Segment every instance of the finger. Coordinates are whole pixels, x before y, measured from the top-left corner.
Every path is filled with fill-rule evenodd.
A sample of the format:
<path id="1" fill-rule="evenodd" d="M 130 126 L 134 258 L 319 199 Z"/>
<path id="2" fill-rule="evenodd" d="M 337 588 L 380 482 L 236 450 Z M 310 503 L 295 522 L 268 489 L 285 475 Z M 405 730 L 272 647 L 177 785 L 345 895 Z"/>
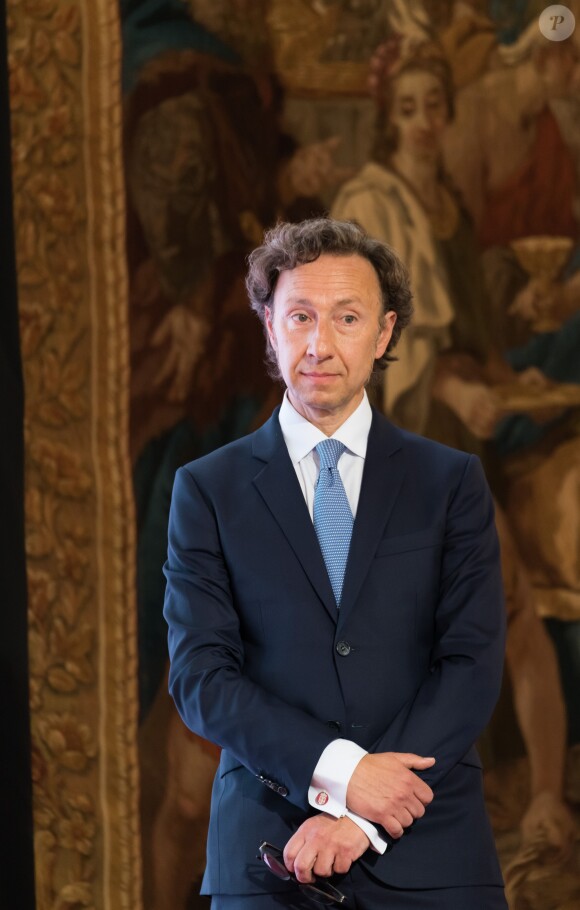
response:
<path id="1" fill-rule="evenodd" d="M 293 870 L 296 877 L 301 883 L 311 883 L 314 881 L 313 868 L 317 860 L 317 853 L 313 851 L 306 844 L 299 852 L 294 861 L 294 866 Z"/>
<path id="2" fill-rule="evenodd" d="M 397 812 L 397 819 L 403 828 L 408 828 L 414 823 L 414 819 L 410 811 L 405 807 L 401 807 Z"/>
<path id="3" fill-rule="evenodd" d="M 428 805 L 433 801 L 434 795 L 432 789 L 423 781 L 417 777 L 414 788 L 414 795 L 424 807 Z"/>
<path id="4" fill-rule="evenodd" d="M 404 834 L 404 830 L 400 823 L 394 816 L 390 816 L 384 821 L 383 825 L 388 834 L 395 839 L 399 838 Z"/>
<path id="5" fill-rule="evenodd" d="M 174 356 L 169 356 L 158 370 L 154 378 L 154 385 L 157 386 L 161 385 L 164 381 L 171 377 L 174 372 L 176 364 Z"/>
<path id="6" fill-rule="evenodd" d="M 283 854 L 284 862 L 288 871 L 293 872 L 294 870 L 294 863 L 297 855 L 304 845 L 305 841 L 304 836 L 297 832 L 292 836 L 284 847 Z"/>
<path id="7" fill-rule="evenodd" d="M 344 874 L 348 872 L 352 864 L 352 860 L 348 856 L 344 855 L 340 855 L 335 858 L 332 868 L 332 874 Z"/>
<path id="8" fill-rule="evenodd" d="M 163 321 L 158 327 L 150 339 L 150 343 L 152 347 L 157 347 L 161 345 L 164 341 L 168 340 L 171 334 L 169 326 L 167 322 Z"/>
<path id="9" fill-rule="evenodd" d="M 335 864 L 337 860 L 334 851 L 330 850 L 323 853 L 319 853 L 313 866 L 313 871 L 317 876 L 324 877 L 328 877 L 332 875 L 335 868 Z"/>
<path id="10" fill-rule="evenodd" d="M 425 813 L 425 807 L 423 803 L 413 795 L 407 802 L 406 807 L 413 817 L 415 819 L 423 817 Z"/>

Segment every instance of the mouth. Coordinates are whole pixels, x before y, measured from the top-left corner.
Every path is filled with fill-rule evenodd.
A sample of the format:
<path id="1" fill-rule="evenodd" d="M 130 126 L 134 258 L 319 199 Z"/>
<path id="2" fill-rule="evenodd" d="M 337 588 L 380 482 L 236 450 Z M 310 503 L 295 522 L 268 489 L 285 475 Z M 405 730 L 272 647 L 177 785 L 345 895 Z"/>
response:
<path id="1" fill-rule="evenodd" d="M 312 381 L 320 382 L 329 381 L 336 378 L 338 374 L 332 374 L 313 372 L 304 372 L 300 375 Z"/>
<path id="2" fill-rule="evenodd" d="M 437 143 L 436 137 L 432 136 L 425 136 L 423 137 L 419 137 L 415 140 L 418 147 L 423 148 L 433 148 Z"/>

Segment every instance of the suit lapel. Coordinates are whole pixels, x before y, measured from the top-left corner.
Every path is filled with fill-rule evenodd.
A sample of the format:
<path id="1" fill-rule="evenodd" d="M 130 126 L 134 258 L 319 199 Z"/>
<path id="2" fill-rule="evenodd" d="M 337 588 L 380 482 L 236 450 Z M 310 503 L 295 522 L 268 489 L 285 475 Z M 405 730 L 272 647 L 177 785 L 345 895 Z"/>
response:
<path id="1" fill-rule="evenodd" d="M 401 487 L 406 472 L 400 432 L 375 410 L 369 437 L 361 490 L 353 531 L 342 597 L 339 620 L 339 629 L 344 623 L 354 605 L 370 566 Z"/>
<path id="2" fill-rule="evenodd" d="M 293 466 L 280 428 L 277 409 L 268 422 L 253 435 L 253 455 L 263 463 L 253 480 L 254 484 L 285 535 L 289 544 L 302 565 L 316 593 L 333 619 L 337 618 L 336 603 L 316 534 Z"/>

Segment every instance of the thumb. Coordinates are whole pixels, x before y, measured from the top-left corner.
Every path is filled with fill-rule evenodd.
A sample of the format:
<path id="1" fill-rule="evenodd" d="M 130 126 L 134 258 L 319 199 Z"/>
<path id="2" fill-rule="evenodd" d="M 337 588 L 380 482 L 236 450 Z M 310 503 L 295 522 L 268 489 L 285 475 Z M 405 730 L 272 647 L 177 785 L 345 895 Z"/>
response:
<path id="1" fill-rule="evenodd" d="M 419 769 L 425 769 L 433 766 L 436 761 L 434 757 L 423 757 L 413 753 L 400 753 L 398 756 L 399 760 L 408 768 Z"/>

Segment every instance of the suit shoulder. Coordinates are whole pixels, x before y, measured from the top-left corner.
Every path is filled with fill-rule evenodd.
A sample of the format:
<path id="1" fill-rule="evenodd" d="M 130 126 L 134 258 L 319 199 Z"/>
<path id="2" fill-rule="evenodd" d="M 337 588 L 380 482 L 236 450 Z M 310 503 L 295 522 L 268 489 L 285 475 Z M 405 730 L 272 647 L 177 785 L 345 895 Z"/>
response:
<path id="1" fill-rule="evenodd" d="M 225 472 L 230 473 L 236 470 L 236 466 L 247 462 L 252 453 L 252 439 L 254 434 L 250 434 L 220 447 L 183 465 L 180 470 L 188 472 L 194 479 L 202 480 L 207 477 L 216 476 Z"/>
<path id="2" fill-rule="evenodd" d="M 450 465 L 465 466 L 468 461 L 473 458 L 479 460 L 477 456 L 409 431 L 401 429 L 399 431 L 404 442 L 405 448 L 411 453 L 415 453 L 419 456 L 436 460 L 438 462 L 444 462 Z"/>
<path id="3" fill-rule="evenodd" d="M 417 478 L 421 477 L 429 484 L 442 485 L 455 491 L 467 477 L 478 485 L 487 486 L 483 466 L 478 456 L 449 446 L 406 430 L 399 430 L 402 451 L 410 469 Z"/>
<path id="4" fill-rule="evenodd" d="M 257 465 L 255 454 L 258 453 L 258 459 L 261 452 L 272 453 L 283 441 L 278 418 L 279 406 L 266 423 L 253 432 L 228 443 L 184 465 L 180 470 L 187 472 L 193 479 L 201 483 L 218 481 L 229 486 L 246 477 L 248 472 L 255 473 Z"/>

